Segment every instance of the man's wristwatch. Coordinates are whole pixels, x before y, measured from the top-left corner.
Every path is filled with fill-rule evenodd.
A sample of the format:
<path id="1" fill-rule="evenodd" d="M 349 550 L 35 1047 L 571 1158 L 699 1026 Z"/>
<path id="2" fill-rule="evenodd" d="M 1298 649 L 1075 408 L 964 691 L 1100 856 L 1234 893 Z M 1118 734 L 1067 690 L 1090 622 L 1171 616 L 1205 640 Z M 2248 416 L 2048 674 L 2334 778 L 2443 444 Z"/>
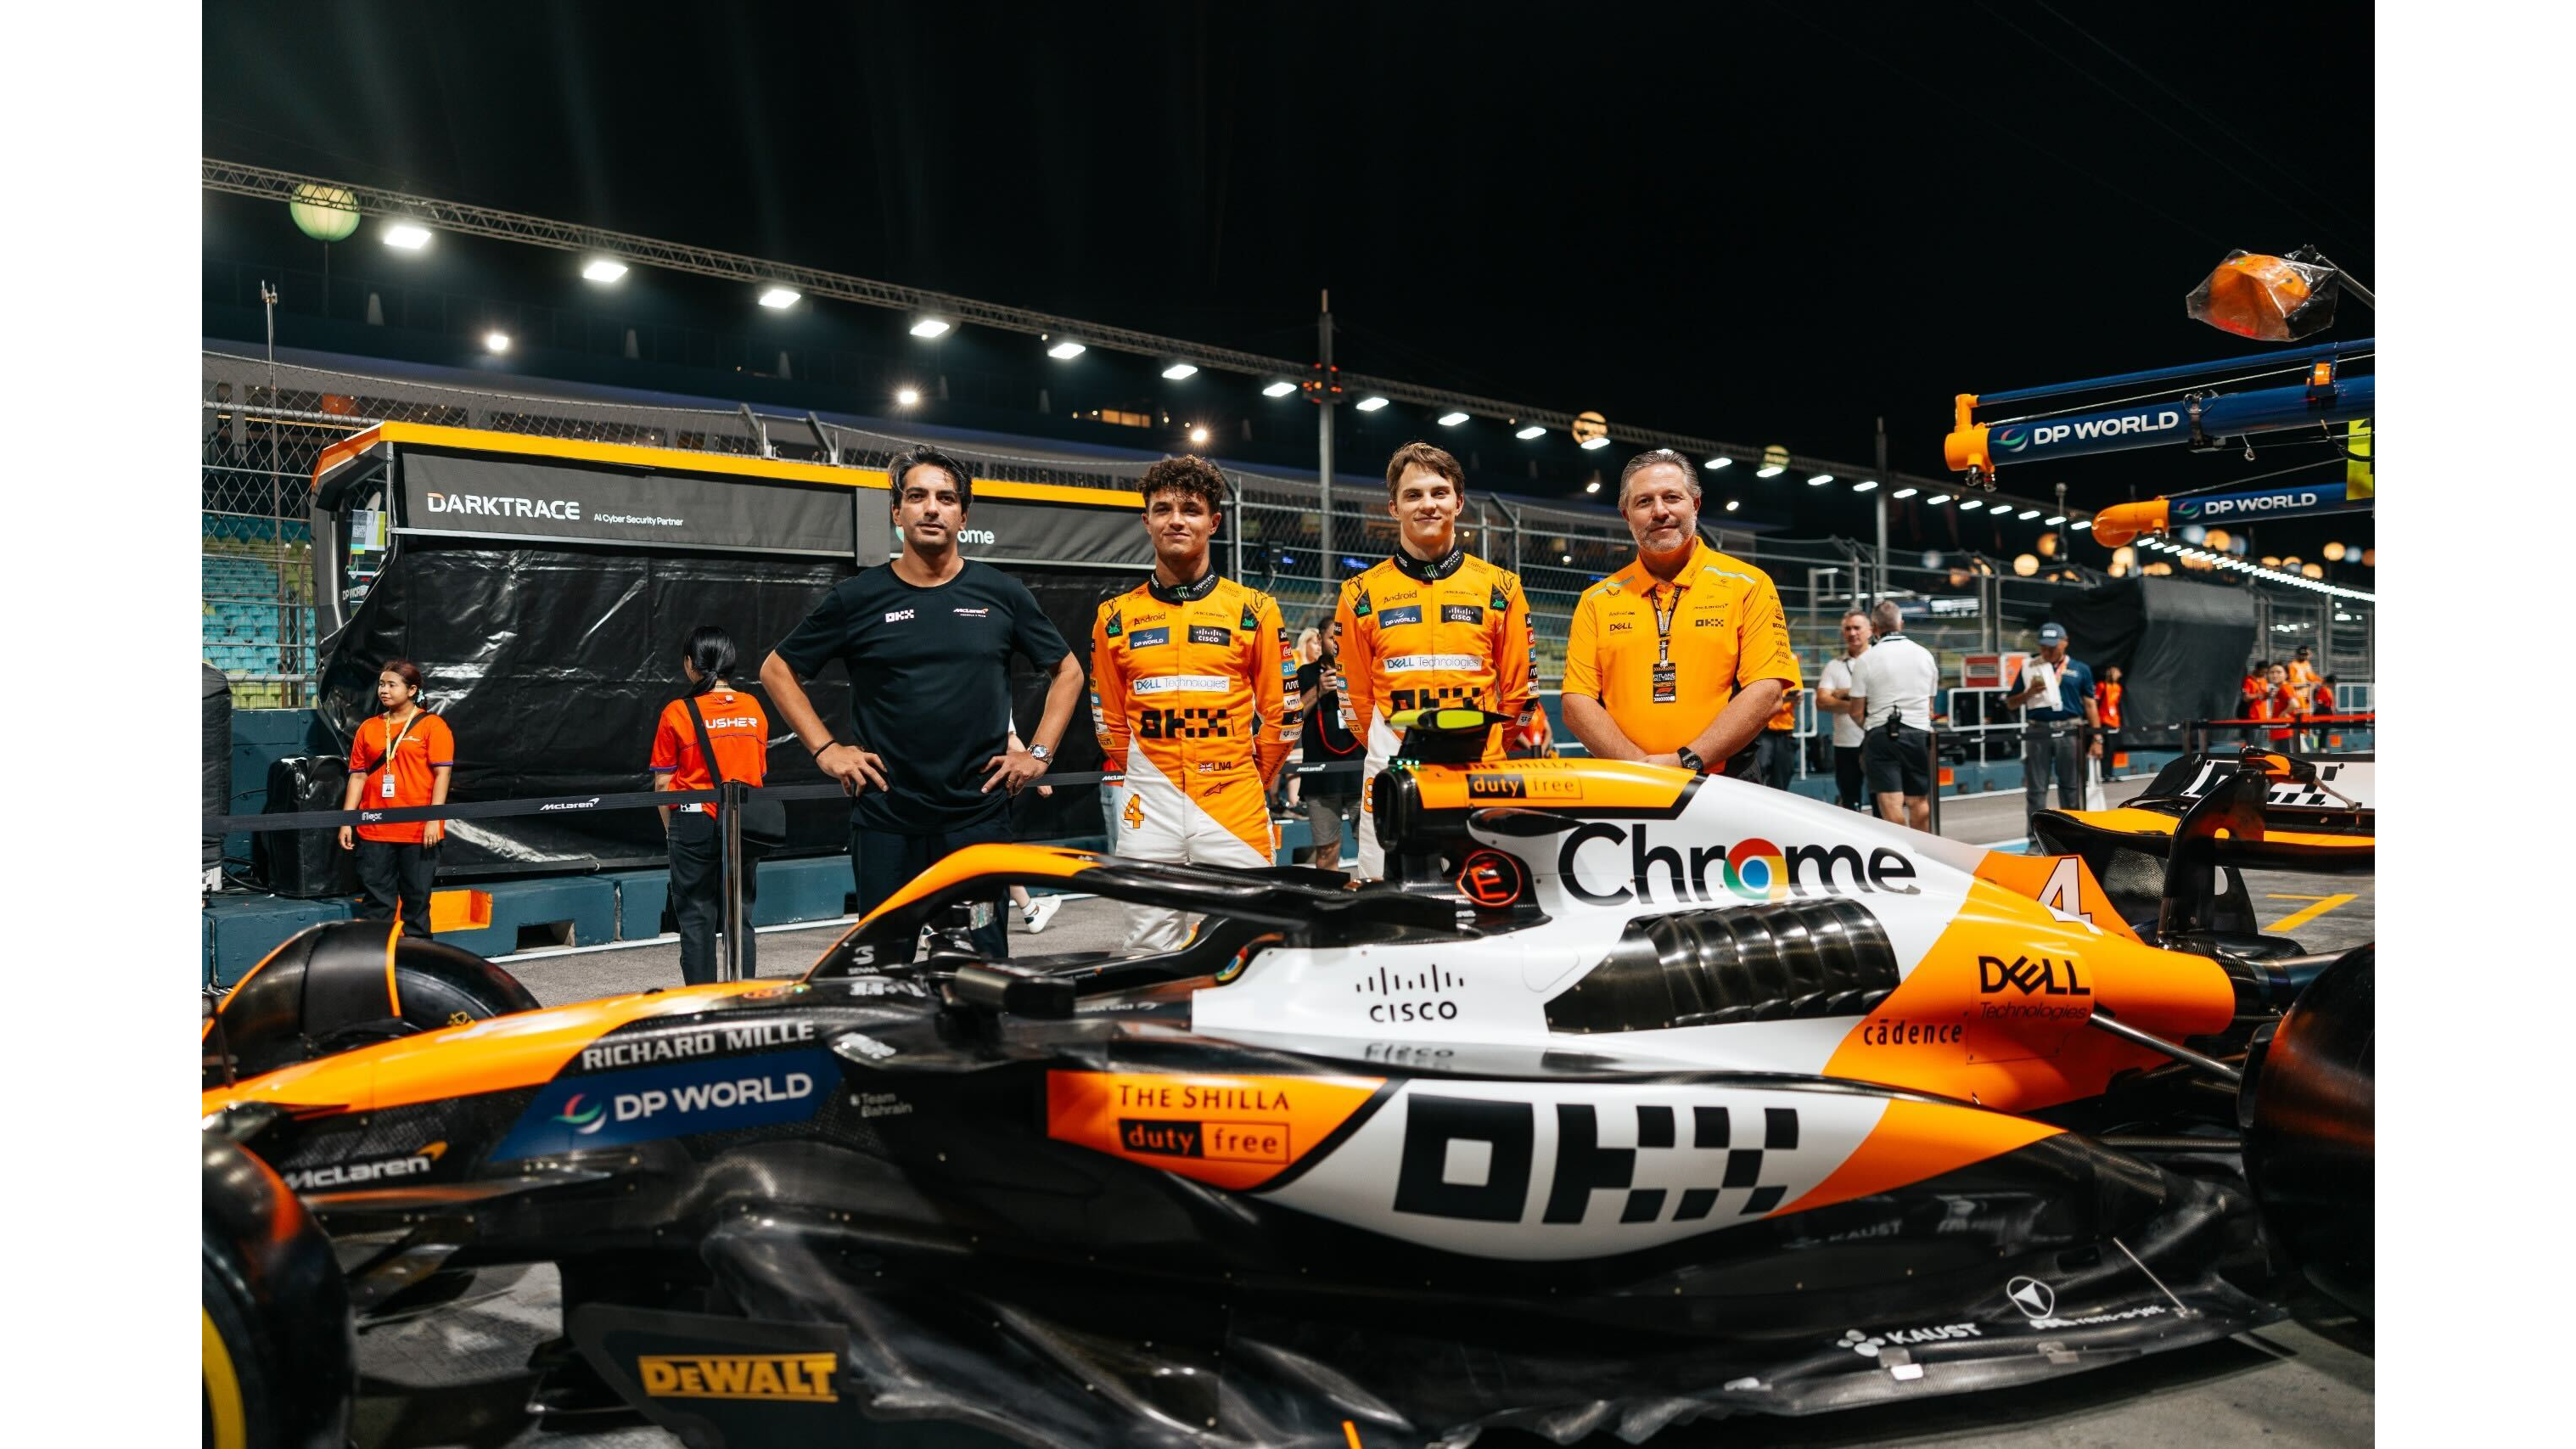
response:
<path id="1" fill-rule="evenodd" d="M 1705 764 L 1687 745 L 1676 749 L 1676 757 L 1681 766 L 1695 774 L 1703 775 L 1707 773 Z"/>
<path id="2" fill-rule="evenodd" d="M 1030 745 L 1027 750 L 1029 754 L 1043 763 L 1051 764 L 1054 757 L 1054 751 L 1051 747 L 1044 745 Z"/>

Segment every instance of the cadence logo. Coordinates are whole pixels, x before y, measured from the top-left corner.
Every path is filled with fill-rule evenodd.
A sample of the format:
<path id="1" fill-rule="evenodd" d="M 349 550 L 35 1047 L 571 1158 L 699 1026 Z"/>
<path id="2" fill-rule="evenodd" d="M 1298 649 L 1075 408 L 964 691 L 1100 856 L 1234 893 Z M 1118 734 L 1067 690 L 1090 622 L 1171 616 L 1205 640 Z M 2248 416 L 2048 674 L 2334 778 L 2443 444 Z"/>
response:
<path id="1" fill-rule="evenodd" d="M 820 1107 L 837 1075 L 833 1057 L 819 1049 L 675 1061 L 666 1065 L 566 1078 L 541 1089 L 493 1155 L 496 1162 L 663 1138 L 721 1132 L 807 1120 Z"/>
<path id="2" fill-rule="evenodd" d="M 637 1358 L 637 1376 L 647 1394 L 659 1398 L 729 1399 L 818 1403 L 838 1402 L 833 1386 L 837 1365 L 836 1354 L 820 1353 L 720 1355 L 644 1355 Z"/>
<path id="3" fill-rule="evenodd" d="M 1568 892 L 1590 905 L 1654 904 L 1659 882 L 1678 903 L 1717 903 L 1720 889 L 1736 900 L 1774 901 L 1817 893 L 1842 894 L 1878 892 L 1918 895 L 1912 861 L 1891 848 L 1874 848 L 1865 859 L 1856 847 L 1803 845 L 1784 849 L 1768 840 L 1752 838 L 1727 846 L 1653 845 L 1646 824 L 1633 829 L 1593 821 L 1569 831 L 1561 847 L 1556 871 Z M 1600 892 L 1585 886 L 1578 870 L 1585 846 L 1596 842 L 1608 847 L 1628 845 L 1627 884 Z M 1615 849 L 1595 850 L 1588 859 L 1597 873 L 1606 867 L 1615 879 L 1620 869 Z"/>
<path id="4" fill-rule="evenodd" d="M 430 513 L 456 513 L 475 516 L 533 518 L 539 517 L 568 521 L 581 521 L 581 504 L 577 500 L 543 499 L 497 495 L 473 495 L 424 491 L 424 497 Z"/>

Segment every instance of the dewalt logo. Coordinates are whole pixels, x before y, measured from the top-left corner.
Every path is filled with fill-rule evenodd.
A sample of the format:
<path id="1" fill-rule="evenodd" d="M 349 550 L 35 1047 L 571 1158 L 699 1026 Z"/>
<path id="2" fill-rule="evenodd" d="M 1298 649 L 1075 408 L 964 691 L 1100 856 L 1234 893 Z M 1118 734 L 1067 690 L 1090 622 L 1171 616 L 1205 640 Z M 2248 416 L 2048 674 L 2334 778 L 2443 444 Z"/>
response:
<path id="1" fill-rule="evenodd" d="M 741 1355 L 648 1355 L 637 1358 L 638 1376 L 646 1393 L 652 1397 L 828 1403 L 838 1401 L 832 1385 L 837 1356 L 827 1352 Z"/>

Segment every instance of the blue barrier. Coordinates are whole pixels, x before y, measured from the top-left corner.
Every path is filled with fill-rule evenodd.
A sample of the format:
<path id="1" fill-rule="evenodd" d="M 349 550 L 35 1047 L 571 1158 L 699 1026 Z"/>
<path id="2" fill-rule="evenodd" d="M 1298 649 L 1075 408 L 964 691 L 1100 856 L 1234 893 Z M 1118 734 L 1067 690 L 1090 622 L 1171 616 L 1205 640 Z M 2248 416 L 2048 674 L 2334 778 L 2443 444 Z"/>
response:
<path id="1" fill-rule="evenodd" d="M 488 957 L 508 955 L 520 949 L 523 930 L 544 930 L 541 944 L 575 946 L 604 944 L 617 939 L 619 902 L 617 885 L 601 875 L 501 882 L 469 887 L 490 894 L 491 924 L 482 929 L 439 932 L 438 941 Z"/>
<path id="2" fill-rule="evenodd" d="M 301 900 L 277 897 L 219 899 L 203 911 L 205 947 L 204 975 L 207 985 L 228 989 L 284 940 L 315 924 L 350 919 L 354 914 L 351 901 L 339 899 Z"/>

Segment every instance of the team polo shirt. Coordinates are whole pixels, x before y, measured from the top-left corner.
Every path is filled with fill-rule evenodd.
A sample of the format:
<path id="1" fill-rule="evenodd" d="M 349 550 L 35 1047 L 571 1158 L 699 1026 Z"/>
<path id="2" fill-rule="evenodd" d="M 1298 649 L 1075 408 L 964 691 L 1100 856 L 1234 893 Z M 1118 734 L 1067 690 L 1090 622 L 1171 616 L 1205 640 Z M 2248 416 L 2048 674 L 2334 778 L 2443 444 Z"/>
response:
<path id="1" fill-rule="evenodd" d="M 713 776 L 700 749 L 691 704 L 704 719 L 708 741 L 727 781 L 759 787 L 765 780 L 769 731 L 767 715 L 757 700 L 739 691 L 715 690 L 670 702 L 661 714 L 652 748 L 651 771 L 673 777 L 669 787 L 677 791 L 701 791 L 715 788 Z M 684 812 L 718 813 L 712 802 L 673 807 Z"/>
<path id="2" fill-rule="evenodd" d="M 1804 686 L 1773 583 L 1762 571 L 1694 540 L 1693 552 L 1670 586 L 1662 583 L 1639 561 L 1585 590 L 1572 616 L 1562 694 L 1599 700 L 1626 737 L 1646 754 L 1668 753 L 1694 741 L 1740 688 L 1762 679 L 1780 679 L 1792 694 Z M 1671 668 L 1670 680 L 1658 680 L 1658 610 L 1669 616 L 1663 653 Z"/>
<path id="3" fill-rule="evenodd" d="M 2083 716 L 2082 701 L 2095 695 L 2096 687 L 2090 666 L 2070 655 L 2054 667 L 2057 684 L 2053 706 L 2034 700 L 2025 710 L 2024 720 L 2050 723 L 2081 720 Z"/>
<path id="4" fill-rule="evenodd" d="M 882 757 L 889 789 L 865 789 L 853 809 L 853 821 L 865 830 L 930 835 L 985 822 L 1005 812 L 1010 795 L 1000 787 L 983 792 L 990 759 L 1003 753 L 1013 723 L 1008 661 L 1015 652 L 1043 672 L 1071 651 L 1025 585 L 988 565 L 969 561 L 949 582 L 928 588 L 908 584 L 887 564 L 868 568 L 837 585 L 775 652 L 802 678 L 811 678 L 835 658 L 845 663 L 851 682 L 856 743 Z"/>
<path id="5" fill-rule="evenodd" d="M 453 766 L 454 742 L 448 726 L 441 716 L 423 711 L 407 727 L 390 726 L 382 714 L 363 720 L 353 741 L 349 762 L 351 774 L 364 774 L 359 809 L 428 807 L 431 803 L 435 768 Z M 358 837 L 381 842 L 421 843 L 425 837 L 425 822 L 409 822 L 357 825 Z M 394 791 L 389 797 L 383 789 L 390 768 Z M 392 744 L 392 760 L 387 763 L 388 741 Z"/>

